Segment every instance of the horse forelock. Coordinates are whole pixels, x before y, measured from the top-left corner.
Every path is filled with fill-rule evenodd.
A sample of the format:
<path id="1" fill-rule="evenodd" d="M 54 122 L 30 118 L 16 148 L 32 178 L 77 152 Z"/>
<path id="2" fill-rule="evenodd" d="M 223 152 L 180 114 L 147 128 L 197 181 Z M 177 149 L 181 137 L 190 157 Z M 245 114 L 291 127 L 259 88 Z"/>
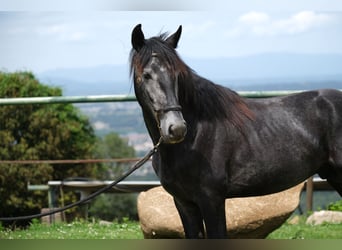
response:
<path id="1" fill-rule="evenodd" d="M 130 72 L 131 76 L 134 74 L 141 74 L 146 66 L 153 56 L 157 56 L 160 61 L 160 63 L 166 66 L 169 72 L 173 76 L 179 75 L 184 75 L 188 74 L 189 69 L 186 65 L 178 55 L 175 49 L 169 46 L 165 41 L 167 34 L 165 33 L 157 37 L 153 37 L 145 41 L 145 44 L 138 52 L 132 49 L 130 57 Z"/>

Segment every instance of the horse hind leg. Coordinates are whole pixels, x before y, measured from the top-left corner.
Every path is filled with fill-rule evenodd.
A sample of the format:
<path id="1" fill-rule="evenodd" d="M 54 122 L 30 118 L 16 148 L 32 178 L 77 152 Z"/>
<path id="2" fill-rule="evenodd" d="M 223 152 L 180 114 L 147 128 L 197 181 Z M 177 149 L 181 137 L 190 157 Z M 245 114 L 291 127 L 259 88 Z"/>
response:
<path id="1" fill-rule="evenodd" d="M 342 171 L 330 165 L 324 167 L 318 171 L 318 175 L 323 179 L 326 179 L 329 184 L 342 196 Z"/>
<path id="2" fill-rule="evenodd" d="M 328 183 L 338 192 L 341 197 L 342 197 L 342 171 L 336 171 L 336 169 L 334 169 L 326 178 Z"/>
<path id="3" fill-rule="evenodd" d="M 329 161 L 330 165 L 330 171 L 327 175 L 326 177 L 329 184 L 342 196 L 342 130 L 339 136 L 335 138 L 338 138 L 331 148 Z"/>

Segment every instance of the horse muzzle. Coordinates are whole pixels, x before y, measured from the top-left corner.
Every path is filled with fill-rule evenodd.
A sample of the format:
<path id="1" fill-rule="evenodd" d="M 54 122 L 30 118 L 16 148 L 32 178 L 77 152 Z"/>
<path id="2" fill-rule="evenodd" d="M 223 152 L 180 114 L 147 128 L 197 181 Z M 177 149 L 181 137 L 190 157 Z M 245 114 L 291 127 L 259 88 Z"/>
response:
<path id="1" fill-rule="evenodd" d="M 187 126 L 185 120 L 184 120 L 181 112 L 177 111 L 170 111 L 163 114 L 160 119 L 160 134 L 162 138 L 163 143 L 172 144 L 178 143 L 184 140 L 185 137 L 187 132 Z"/>

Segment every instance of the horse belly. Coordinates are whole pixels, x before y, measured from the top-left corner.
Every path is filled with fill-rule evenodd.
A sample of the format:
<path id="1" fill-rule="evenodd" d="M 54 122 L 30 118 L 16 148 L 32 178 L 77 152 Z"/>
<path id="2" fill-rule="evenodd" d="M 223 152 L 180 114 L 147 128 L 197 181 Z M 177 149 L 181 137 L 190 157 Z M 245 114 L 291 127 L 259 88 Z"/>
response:
<path id="1" fill-rule="evenodd" d="M 240 159 L 226 167 L 231 170 L 227 172 L 227 178 L 228 182 L 227 191 L 228 196 L 235 197 L 256 196 L 269 194 L 282 191 L 298 184 L 304 181 L 309 177 L 316 173 L 318 169 L 326 164 L 327 154 L 321 148 L 312 146 L 305 149 L 301 148 L 303 145 L 294 148 L 288 147 L 277 148 L 273 146 L 264 148 L 264 154 L 258 154 L 250 152 L 250 156 L 245 156 L 244 160 Z"/>
<path id="2" fill-rule="evenodd" d="M 302 182 L 309 177 L 306 175 L 302 175 L 290 176 L 292 175 L 284 176 L 280 176 L 277 174 L 272 173 L 270 174 L 262 175 L 250 177 L 243 180 L 230 180 L 227 189 L 227 197 L 231 198 L 234 197 L 244 197 L 265 195 L 274 193 L 279 192 L 294 186 Z"/>

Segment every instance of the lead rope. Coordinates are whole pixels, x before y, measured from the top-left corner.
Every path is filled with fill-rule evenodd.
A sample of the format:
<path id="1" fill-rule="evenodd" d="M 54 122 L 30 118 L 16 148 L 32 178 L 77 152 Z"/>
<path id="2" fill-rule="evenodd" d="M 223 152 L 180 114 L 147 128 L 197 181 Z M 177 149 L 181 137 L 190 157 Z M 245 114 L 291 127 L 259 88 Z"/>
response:
<path id="1" fill-rule="evenodd" d="M 162 137 L 161 136 L 157 144 L 155 144 L 153 148 L 141 159 L 130 169 L 110 184 L 89 195 L 89 196 L 74 203 L 65 206 L 61 208 L 51 210 L 48 212 L 37 214 L 25 216 L 11 217 L 0 217 L 0 221 L 8 221 L 27 220 L 41 217 L 50 215 L 67 210 L 74 207 L 82 204 L 96 197 L 101 194 L 110 189 L 126 178 L 150 159 L 150 157 L 158 151 L 158 148 L 162 141 Z"/>

